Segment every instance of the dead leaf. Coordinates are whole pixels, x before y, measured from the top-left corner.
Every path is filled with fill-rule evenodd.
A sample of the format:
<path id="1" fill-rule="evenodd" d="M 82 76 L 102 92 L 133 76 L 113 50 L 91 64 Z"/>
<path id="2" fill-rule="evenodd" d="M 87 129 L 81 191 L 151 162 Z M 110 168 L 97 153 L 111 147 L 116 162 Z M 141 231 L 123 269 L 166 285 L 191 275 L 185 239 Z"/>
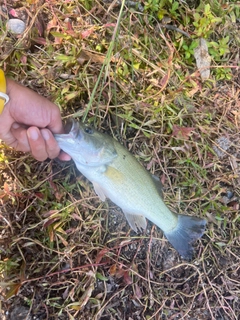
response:
<path id="1" fill-rule="evenodd" d="M 193 89 L 191 90 L 189 90 L 188 94 L 187 92 L 188 97 L 193 97 L 198 91 L 202 89 L 202 87 L 200 81 L 191 81 L 191 83 L 193 87 Z"/>
<path id="2" fill-rule="evenodd" d="M 66 30 L 68 34 L 74 34 L 74 32 L 71 19 L 67 18 L 65 21 L 67 30 Z"/>
<path id="3" fill-rule="evenodd" d="M 115 264 L 111 266 L 109 270 L 109 274 L 112 276 L 114 276 L 116 273 L 116 264 Z"/>
<path id="4" fill-rule="evenodd" d="M 125 271 L 123 277 L 125 284 L 129 285 L 132 284 L 132 280 L 131 276 L 130 276 L 128 271 Z"/>
<path id="5" fill-rule="evenodd" d="M 99 63 L 103 64 L 105 60 L 105 55 L 101 54 L 92 53 L 92 52 L 85 50 L 81 50 L 80 54 L 77 60 L 80 64 L 82 64 L 86 61 L 88 61 L 90 60 L 95 63 Z M 115 62 L 116 61 L 114 57 L 112 57 L 111 60 L 111 62 Z"/>
<path id="6" fill-rule="evenodd" d="M 54 195 L 59 202 L 62 198 L 64 194 L 60 192 L 58 187 L 53 181 L 49 180 L 49 183 Z"/>
<path id="7" fill-rule="evenodd" d="M 43 227 L 44 228 L 46 228 L 53 224 L 55 222 L 59 220 L 59 217 L 54 217 L 56 218 L 52 218 L 45 221 L 47 222 L 44 222 Z"/>
<path id="8" fill-rule="evenodd" d="M 46 212 L 43 214 L 44 219 L 45 218 L 52 217 L 53 215 L 57 215 L 58 214 L 58 210 L 50 210 Z"/>
<path id="9" fill-rule="evenodd" d="M 10 284 L 7 289 L 7 294 L 6 292 L 5 298 L 8 299 L 12 297 L 17 295 L 22 284 L 20 283 L 12 283 L 14 284 Z"/>
<path id="10" fill-rule="evenodd" d="M 27 65 L 27 57 L 28 56 L 24 55 L 20 58 L 21 63 L 25 65 L 26 63 Z"/>
<path id="11" fill-rule="evenodd" d="M 42 45 L 46 45 L 47 43 L 46 39 L 42 37 L 37 37 L 33 38 L 33 40 L 34 41 L 38 44 Z"/>
<path id="12" fill-rule="evenodd" d="M 175 125 L 173 125 L 173 130 L 172 135 L 178 138 L 189 139 L 190 136 L 192 132 L 195 128 L 191 127 L 182 127 Z"/>
<path id="13" fill-rule="evenodd" d="M 58 26 L 58 22 L 56 17 L 54 15 L 53 19 L 48 22 L 46 30 L 48 31 L 52 29 L 53 28 L 59 27 Z"/>
<path id="14" fill-rule="evenodd" d="M 35 25 L 35 26 L 37 29 L 39 37 L 43 37 L 44 35 L 45 25 L 43 20 L 39 15 L 37 18 L 36 16 Z"/>
<path id="15" fill-rule="evenodd" d="M 105 24 L 102 26 L 107 28 L 108 27 L 115 27 L 116 25 L 116 23 L 106 23 L 108 24 Z"/>
<path id="16" fill-rule="evenodd" d="M 58 233 L 57 237 L 58 235 L 58 238 L 62 239 L 61 240 L 63 245 L 66 247 L 70 244 Z"/>
<path id="17" fill-rule="evenodd" d="M 160 85 L 165 88 L 165 87 L 167 84 L 169 79 L 169 75 L 167 74 L 164 76 L 163 77 L 160 81 Z"/>
<path id="18" fill-rule="evenodd" d="M 201 77 L 202 81 L 204 81 L 208 79 L 210 75 L 210 69 L 209 69 L 211 62 L 211 58 L 209 54 L 208 53 L 208 48 L 207 43 L 205 39 L 201 38 L 199 41 L 199 43 L 198 47 L 195 48 L 194 53 L 194 58 L 195 56 L 197 66 L 200 72 Z"/>
<path id="19" fill-rule="evenodd" d="M 4 182 L 4 189 L 5 193 L 9 194 L 10 193 L 10 189 L 8 184 L 6 183 L 8 182 Z"/>
<path id="20" fill-rule="evenodd" d="M 139 299 L 143 298 L 142 297 L 142 293 L 140 288 L 138 284 L 136 283 L 134 287 L 135 287 L 135 296 Z"/>
<path id="21" fill-rule="evenodd" d="M 104 256 L 108 253 L 109 249 L 105 249 L 107 248 L 103 249 L 102 249 L 98 254 L 96 258 L 96 264 L 99 264 L 102 260 Z"/>
<path id="22" fill-rule="evenodd" d="M 91 28 L 91 29 L 86 30 L 81 33 L 81 38 L 83 39 L 87 38 L 94 32 L 95 28 Z"/>

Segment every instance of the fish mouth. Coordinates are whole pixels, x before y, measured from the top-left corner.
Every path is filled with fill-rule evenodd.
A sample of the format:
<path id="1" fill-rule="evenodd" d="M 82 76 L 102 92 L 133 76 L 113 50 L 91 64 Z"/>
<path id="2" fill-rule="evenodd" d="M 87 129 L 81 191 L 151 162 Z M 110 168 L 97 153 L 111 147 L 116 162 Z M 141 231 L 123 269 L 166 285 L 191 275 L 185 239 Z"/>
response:
<path id="1" fill-rule="evenodd" d="M 64 131 L 67 133 L 61 134 L 54 134 L 55 139 L 58 141 L 62 141 L 68 139 L 74 139 L 78 138 L 79 139 L 81 135 L 81 132 L 80 127 L 78 121 L 76 121 L 72 118 L 68 120 L 67 120 L 65 124 L 64 125 Z"/>
<path id="2" fill-rule="evenodd" d="M 74 138 L 75 138 L 79 135 L 80 131 L 80 129 L 79 122 L 74 120 L 73 118 L 72 118 L 68 120 L 64 126 L 64 129 L 66 133 L 70 135 Z"/>
<path id="3" fill-rule="evenodd" d="M 68 134 L 73 131 L 75 131 L 76 122 L 71 118 L 72 119 L 68 119 L 64 124 L 64 131 L 67 135 Z"/>

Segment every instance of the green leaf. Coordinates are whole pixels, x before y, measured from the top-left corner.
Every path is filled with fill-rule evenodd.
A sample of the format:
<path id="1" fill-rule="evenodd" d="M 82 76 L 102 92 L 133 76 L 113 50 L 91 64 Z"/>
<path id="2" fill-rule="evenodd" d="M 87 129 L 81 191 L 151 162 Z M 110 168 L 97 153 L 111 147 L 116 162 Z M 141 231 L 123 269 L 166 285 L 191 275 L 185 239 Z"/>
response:
<path id="1" fill-rule="evenodd" d="M 108 278 L 97 272 L 96 274 L 96 278 L 103 281 L 108 281 Z"/>
<path id="2" fill-rule="evenodd" d="M 61 61 L 66 62 L 73 61 L 76 59 L 72 56 L 68 56 L 63 54 L 60 54 L 56 56 L 55 59 Z"/>
<path id="3" fill-rule="evenodd" d="M 79 91 L 76 91 L 72 92 L 67 95 L 66 95 L 65 99 L 67 100 L 65 101 L 69 101 L 79 96 Z"/>
<path id="4" fill-rule="evenodd" d="M 63 33 L 52 31 L 51 30 L 50 34 L 55 37 L 60 38 L 68 39 L 69 37 L 69 35 Z"/>
<path id="5" fill-rule="evenodd" d="M 210 13 L 211 13 L 210 6 L 210 4 L 206 4 L 204 10 L 204 14 L 207 15 Z"/>
<path id="6" fill-rule="evenodd" d="M 179 5 L 179 3 L 178 2 L 174 2 L 172 6 L 172 10 L 175 11 L 178 9 Z"/>

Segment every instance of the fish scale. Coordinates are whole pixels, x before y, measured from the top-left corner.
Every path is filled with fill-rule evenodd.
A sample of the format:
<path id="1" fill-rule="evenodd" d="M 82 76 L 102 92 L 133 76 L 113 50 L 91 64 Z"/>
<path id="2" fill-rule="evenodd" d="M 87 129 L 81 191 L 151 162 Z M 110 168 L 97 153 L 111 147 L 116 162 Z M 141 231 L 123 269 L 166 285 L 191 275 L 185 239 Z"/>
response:
<path id="1" fill-rule="evenodd" d="M 152 177 L 149 172 L 145 170 L 133 156 L 123 147 L 119 143 L 114 141 L 114 144 L 118 155 L 103 174 L 99 178 L 99 182 L 107 191 L 106 197 L 111 199 L 116 204 L 126 213 L 138 215 L 142 215 L 156 224 L 165 232 L 172 230 L 177 224 L 177 215 L 173 214 L 166 206 L 159 195 L 158 191 Z M 109 167 L 114 169 L 119 175 L 118 179 L 113 178 L 109 172 Z M 161 215 L 161 220 L 159 219 L 159 215 Z"/>

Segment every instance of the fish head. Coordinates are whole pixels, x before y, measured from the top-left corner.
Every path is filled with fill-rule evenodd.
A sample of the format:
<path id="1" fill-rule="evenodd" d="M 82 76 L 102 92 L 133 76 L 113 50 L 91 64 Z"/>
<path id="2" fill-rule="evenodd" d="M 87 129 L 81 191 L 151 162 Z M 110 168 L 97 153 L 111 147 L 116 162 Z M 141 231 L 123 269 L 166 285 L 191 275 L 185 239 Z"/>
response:
<path id="1" fill-rule="evenodd" d="M 110 163 L 117 155 L 114 145 L 114 140 L 110 137 L 96 130 L 90 126 L 81 122 L 75 120 L 71 120 L 71 128 L 69 133 L 63 134 L 55 134 L 54 136 L 60 147 L 63 151 L 69 154 L 77 165 L 98 166 Z"/>

